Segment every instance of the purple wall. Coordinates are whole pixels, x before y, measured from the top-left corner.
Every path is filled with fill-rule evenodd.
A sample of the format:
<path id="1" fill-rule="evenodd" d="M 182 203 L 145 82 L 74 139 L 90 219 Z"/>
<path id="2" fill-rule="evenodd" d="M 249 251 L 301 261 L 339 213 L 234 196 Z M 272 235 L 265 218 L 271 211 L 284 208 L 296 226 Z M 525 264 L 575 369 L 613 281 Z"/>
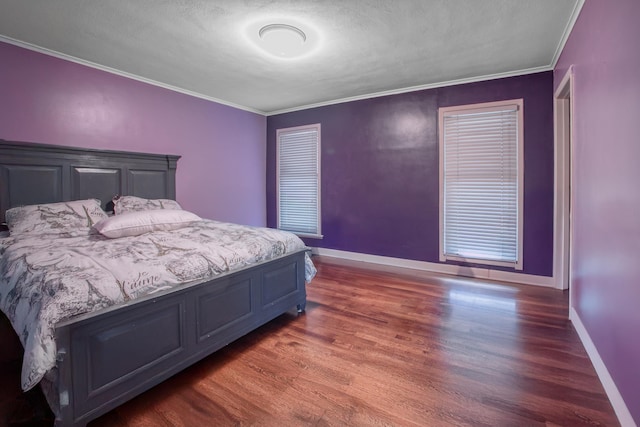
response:
<path id="1" fill-rule="evenodd" d="M 177 172 L 177 199 L 184 207 L 204 217 L 253 225 L 266 225 L 265 204 L 265 137 L 266 117 L 175 92 L 0 42 L 0 139 L 34 142 L 93 148 L 176 154 L 181 155 Z"/>
<path id="2" fill-rule="evenodd" d="M 640 2 L 633 0 L 602 2 L 588 0 L 585 4 L 555 70 L 554 79 L 557 86 L 570 66 L 574 65 L 574 145 L 573 228 L 574 244 L 572 252 L 572 303 L 621 393 L 636 423 L 640 425 L 640 304 L 640 189 L 640 143 L 638 121 L 640 114 L 640 24 Z"/>
<path id="3" fill-rule="evenodd" d="M 275 129 L 321 122 L 322 142 L 322 240 L 306 239 L 308 245 L 318 247 L 432 262 L 438 262 L 439 190 L 437 119 L 438 107 L 520 98 L 524 99 L 525 124 L 524 273 L 552 276 L 553 236 L 553 174 L 554 158 L 552 89 L 553 73 L 547 72 L 530 75 L 434 89 L 344 103 L 272 116 L 267 118 L 267 221 L 270 226 L 276 226 L 275 173 Z"/>

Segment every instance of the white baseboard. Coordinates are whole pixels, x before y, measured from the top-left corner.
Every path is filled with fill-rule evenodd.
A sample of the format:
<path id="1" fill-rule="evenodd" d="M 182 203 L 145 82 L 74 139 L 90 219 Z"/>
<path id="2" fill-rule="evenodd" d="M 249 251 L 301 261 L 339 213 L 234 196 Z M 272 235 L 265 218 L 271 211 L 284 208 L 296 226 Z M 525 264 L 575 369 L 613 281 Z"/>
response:
<path id="1" fill-rule="evenodd" d="M 602 384 L 622 427 L 638 427 L 633 419 L 629 410 L 606 367 L 579 316 L 573 307 L 571 307 L 569 317 L 573 324 L 591 361 Z"/>
<path id="2" fill-rule="evenodd" d="M 552 277 L 533 275 L 504 271 L 494 270 L 486 268 L 468 267 L 446 264 L 412 260 L 344 251 L 324 248 L 312 248 L 312 253 L 317 255 L 351 260 L 384 265 L 407 268 L 436 273 L 476 278 L 522 284 L 532 285 L 556 288 L 557 286 L 556 280 Z"/>

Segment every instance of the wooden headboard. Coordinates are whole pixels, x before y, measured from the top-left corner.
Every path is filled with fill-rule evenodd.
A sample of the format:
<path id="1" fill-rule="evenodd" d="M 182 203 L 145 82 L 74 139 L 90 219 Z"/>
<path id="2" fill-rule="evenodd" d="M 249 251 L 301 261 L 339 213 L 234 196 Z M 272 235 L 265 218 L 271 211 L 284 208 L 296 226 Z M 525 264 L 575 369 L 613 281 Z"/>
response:
<path id="1" fill-rule="evenodd" d="M 108 211 L 112 210 L 111 201 L 114 195 L 131 195 L 148 198 L 162 198 L 175 199 L 175 172 L 179 156 L 79 148 L 0 140 L 0 223 L 4 223 L 6 210 L 16 206 L 95 198 L 101 200 L 103 209 Z"/>

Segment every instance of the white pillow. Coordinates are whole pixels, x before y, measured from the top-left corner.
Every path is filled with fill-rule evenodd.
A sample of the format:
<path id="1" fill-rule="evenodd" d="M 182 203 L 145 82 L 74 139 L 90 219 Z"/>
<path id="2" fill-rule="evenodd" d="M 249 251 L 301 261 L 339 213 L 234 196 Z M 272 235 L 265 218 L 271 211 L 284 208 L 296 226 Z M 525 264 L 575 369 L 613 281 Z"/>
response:
<path id="1" fill-rule="evenodd" d="M 173 210 L 166 209 L 162 210 L 154 210 L 130 212 L 110 217 L 102 220 L 94 225 L 94 229 L 103 235 L 109 238 L 116 238 L 130 236 L 136 236 L 154 231 L 165 231 L 177 229 L 187 226 L 192 222 L 201 220 L 201 218 L 191 212 L 183 210 Z"/>
<path id="2" fill-rule="evenodd" d="M 133 196 L 118 196 L 113 199 L 114 207 L 114 214 L 118 215 L 129 212 L 140 211 L 165 209 L 170 210 L 177 210 L 182 208 L 175 200 L 167 199 L 149 199 Z"/>

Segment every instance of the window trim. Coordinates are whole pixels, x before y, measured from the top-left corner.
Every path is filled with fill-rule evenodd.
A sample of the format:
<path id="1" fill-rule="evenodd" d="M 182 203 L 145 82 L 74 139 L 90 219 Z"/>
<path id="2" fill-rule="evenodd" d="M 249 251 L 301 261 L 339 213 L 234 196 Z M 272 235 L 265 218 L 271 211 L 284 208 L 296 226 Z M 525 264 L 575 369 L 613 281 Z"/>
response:
<path id="1" fill-rule="evenodd" d="M 440 262 L 455 261 L 483 265 L 506 267 L 523 270 L 523 228 L 524 206 L 524 119 L 523 98 L 500 101 L 445 107 L 439 108 L 438 117 L 439 167 L 439 258 Z M 517 200 L 517 262 L 500 261 L 447 255 L 444 252 L 444 215 L 445 211 L 444 198 L 444 116 L 452 112 L 461 113 L 473 113 L 495 111 L 503 107 L 517 105 L 518 121 L 517 166 L 518 170 L 517 177 L 518 183 Z"/>
<path id="2" fill-rule="evenodd" d="M 317 222 L 316 227 L 317 233 L 309 233 L 290 231 L 300 237 L 303 237 L 319 239 L 323 238 L 321 227 L 322 226 L 321 191 L 321 123 L 313 124 L 277 129 L 276 132 L 276 206 L 277 228 L 281 230 L 280 201 L 280 135 L 283 133 L 314 129 L 317 133 L 317 143 L 316 147 L 317 153 L 316 171 L 317 199 Z"/>

